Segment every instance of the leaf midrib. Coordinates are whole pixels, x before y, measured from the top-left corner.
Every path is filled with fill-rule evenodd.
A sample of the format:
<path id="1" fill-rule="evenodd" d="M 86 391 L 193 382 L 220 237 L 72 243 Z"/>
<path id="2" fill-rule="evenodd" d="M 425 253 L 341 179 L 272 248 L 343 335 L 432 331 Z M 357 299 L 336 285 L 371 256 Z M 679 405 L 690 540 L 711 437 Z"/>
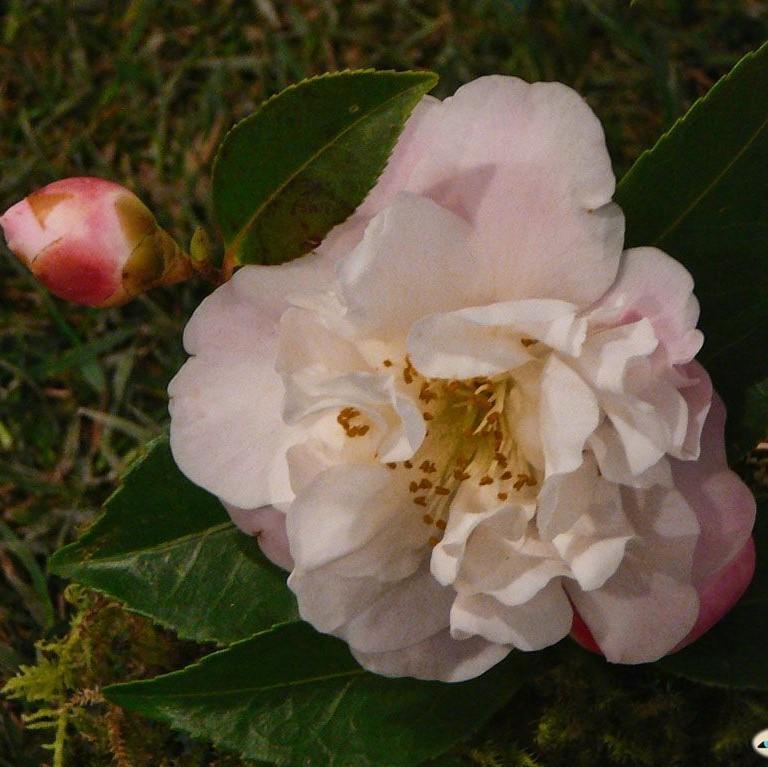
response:
<path id="1" fill-rule="evenodd" d="M 206 691 L 168 694 L 153 692 L 142 693 L 141 691 L 126 693 L 127 697 L 150 699 L 151 698 L 159 698 L 172 700 L 181 699 L 228 697 L 234 695 L 269 692 L 273 690 L 286 689 L 337 679 L 360 677 L 366 673 L 364 669 L 359 668 L 340 673 L 322 675 L 289 682 L 283 682 L 270 685 L 213 691 Z M 116 689 L 117 697 L 121 697 L 119 689 Z M 108 692 L 110 688 L 106 688 L 104 692 Z"/>
<path id="2" fill-rule="evenodd" d="M 397 100 L 417 89 L 417 84 L 401 91 L 362 115 L 314 153 L 280 184 L 264 201 L 243 226 L 238 234 L 227 249 L 227 256 L 235 254 L 256 220 L 262 213 L 291 182 L 303 172 L 306 168 L 326 151 L 333 146 L 350 131 L 362 122 L 391 104 L 392 102 Z"/>
<path id="3" fill-rule="evenodd" d="M 107 556 L 88 558 L 72 563 L 71 567 L 86 566 L 93 564 L 112 563 L 129 557 L 147 553 L 161 552 L 174 549 L 187 543 L 204 538 L 218 536 L 235 528 L 232 522 L 224 522 L 218 525 L 168 541 L 148 547 L 128 550 Z"/>
<path id="4" fill-rule="evenodd" d="M 768 125 L 768 117 L 767 117 L 754 132 L 743 146 L 705 188 L 701 193 L 694 198 L 691 202 L 680 214 L 661 234 L 656 237 L 653 244 L 658 245 L 673 231 L 677 228 L 680 224 L 701 202 L 718 184 L 732 169 L 734 166 L 757 139 L 760 134 Z"/>

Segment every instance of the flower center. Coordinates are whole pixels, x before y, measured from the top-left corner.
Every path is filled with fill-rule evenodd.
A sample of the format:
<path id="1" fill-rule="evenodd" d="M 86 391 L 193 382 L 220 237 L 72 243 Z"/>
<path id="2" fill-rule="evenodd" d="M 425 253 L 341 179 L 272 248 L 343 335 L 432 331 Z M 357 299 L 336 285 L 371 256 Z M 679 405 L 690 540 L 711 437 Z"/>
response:
<path id="1" fill-rule="evenodd" d="M 400 480 L 406 484 L 413 504 L 422 515 L 422 521 L 433 529 L 428 542 L 434 547 L 442 538 L 454 498 L 465 483 L 473 483 L 479 488 L 485 488 L 489 502 L 503 504 L 523 500 L 537 484 L 533 470 L 522 454 L 509 426 L 514 407 L 512 402 L 515 380 L 509 375 L 463 379 L 433 379 L 422 376 L 406 356 L 400 373 L 405 387 L 417 400 L 427 427 L 425 439 L 416 454 L 409 460 L 386 464 L 388 468 L 401 474 Z M 337 419 L 348 437 L 363 436 L 368 430 L 368 426 L 355 422 L 361 411 L 348 407 L 340 411 Z M 384 367 L 392 368 L 395 364 L 389 359 L 383 361 Z"/>

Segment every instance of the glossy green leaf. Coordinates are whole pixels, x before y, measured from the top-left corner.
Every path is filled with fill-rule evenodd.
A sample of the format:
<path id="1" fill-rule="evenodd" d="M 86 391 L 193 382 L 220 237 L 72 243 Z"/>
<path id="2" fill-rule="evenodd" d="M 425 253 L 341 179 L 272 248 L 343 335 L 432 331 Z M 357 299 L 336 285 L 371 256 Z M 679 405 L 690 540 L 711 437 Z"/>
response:
<path id="1" fill-rule="evenodd" d="M 251 758 L 283 765 L 337 767 L 410 767 L 439 755 L 477 728 L 518 689 L 538 663 L 539 654 L 515 653 L 480 678 L 459 684 L 389 679 L 364 672 L 353 660 L 344 642 L 315 633 L 306 623 L 296 623 L 276 628 L 210 656 L 187 669 L 146 681 L 116 685 L 105 689 L 106 696 L 118 705 L 166 722 L 175 727 Z"/>
<path id="2" fill-rule="evenodd" d="M 754 534 L 757 552 L 757 564 L 755 578 L 744 596 L 723 620 L 697 641 L 680 651 L 663 659 L 657 665 L 666 670 L 702 683 L 726 687 L 768 690 L 768 666 L 765 662 L 766 641 L 768 637 L 768 568 L 765 557 L 768 552 L 768 502 L 764 501 L 759 504 Z"/>
<path id="3" fill-rule="evenodd" d="M 296 619 L 295 599 L 285 585 L 285 574 L 262 557 L 255 541 L 234 528 L 218 499 L 185 479 L 173 461 L 167 438 L 160 438 L 149 447 L 146 456 L 134 465 L 117 491 L 105 504 L 105 512 L 79 540 L 57 552 L 48 563 L 51 571 L 117 598 L 131 609 L 175 630 L 180 636 L 194 640 L 227 643 L 240 640 L 277 623 Z"/>
<path id="4" fill-rule="evenodd" d="M 683 263 L 694 276 L 706 341 L 700 357 L 730 408 L 741 409 L 744 391 L 751 382 L 768 377 L 768 290 L 768 145 L 768 43 L 746 57 L 661 138 L 654 148 L 642 155 L 621 182 L 615 197 L 625 211 L 627 223 L 626 246 L 656 245 Z"/>
<path id="5" fill-rule="evenodd" d="M 218 153 L 213 174 L 213 201 L 216 217 L 227 248 L 227 259 L 232 263 L 280 264 L 310 251 L 332 227 L 347 218 L 361 202 L 379 177 L 409 114 L 421 98 L 437 83 L 437 76 L 428 72 L 379 72 L 367 70 L 340 72 L 306 80 L 285 90 L 265 102 L 255 113 L 237 124 L 226 137 Z"/>

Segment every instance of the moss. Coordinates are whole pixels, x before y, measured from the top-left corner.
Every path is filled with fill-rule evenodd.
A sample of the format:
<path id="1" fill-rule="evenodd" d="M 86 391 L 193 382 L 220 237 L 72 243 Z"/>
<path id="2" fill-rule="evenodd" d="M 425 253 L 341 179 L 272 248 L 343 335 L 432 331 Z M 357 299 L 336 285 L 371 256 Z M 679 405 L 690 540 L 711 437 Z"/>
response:
<path id="1" fill-rule="evenodd" d="M 107 684 L 154 676 L 189 662 L 200 654 L 200 648 L 178 640 L 146 619 L 128 612 L 118 604 L 80 586 L 70 585 L 63 595 L 73 610 L 69 631 L 57 640 L 37 642 L 38 661 L 33 665 L 22 666 L 19 674 L 8 682 L 3 691 L 6 696 L 24 704 L 23 719 L 28 728 L 48 731 L 44 747 L 52 752 L 53 767 L 78 764 L 93 767 L 196 767 L 200 765 L 235 767 L 244 763 L 229 756 L 216 756 L 208 746 L 183 739 L 165 726 L 128 713 L 106 702 L 101 691 Z"/>

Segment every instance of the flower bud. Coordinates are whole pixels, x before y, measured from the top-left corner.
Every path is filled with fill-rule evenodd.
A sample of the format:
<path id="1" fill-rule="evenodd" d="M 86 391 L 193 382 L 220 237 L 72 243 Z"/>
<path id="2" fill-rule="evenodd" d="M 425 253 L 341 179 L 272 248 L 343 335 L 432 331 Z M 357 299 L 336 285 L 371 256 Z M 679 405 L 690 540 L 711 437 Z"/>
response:
<path id="1" fill-rule="evenodd" d="M 115 183 L 93 177 L 77 177 L 56 181 L 33 193 L 7 210 L 0 218 L 0 223 L 10 249 L 54 295 L 75 303 L 104 308 L 122 304 L 150 288 L 187 279 L 193 273 L 189 260 L 169 234 L 159 226 L 151 211 L 129 190 Z"/>

